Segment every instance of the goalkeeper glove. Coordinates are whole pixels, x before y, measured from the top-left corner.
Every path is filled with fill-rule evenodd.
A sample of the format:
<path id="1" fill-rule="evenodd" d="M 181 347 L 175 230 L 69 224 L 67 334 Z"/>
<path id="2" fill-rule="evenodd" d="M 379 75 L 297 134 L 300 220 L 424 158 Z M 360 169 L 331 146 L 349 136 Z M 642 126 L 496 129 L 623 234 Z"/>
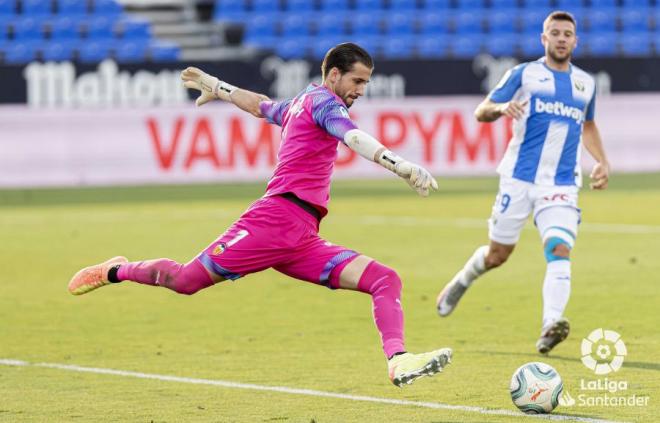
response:
<path id="1" fill-rule="evenodd" d="M 231 102 L 230 94 L 238 88 L 231 85 L 194 67 L 187 67 L 181 74 L 181 78 L 184 82 L 186 88 L 197 90 L 201 92 L 200 96 L 196 99 L 196 105 L 200 106 L 212 100 L 219 99 L 224 101 Z"/>

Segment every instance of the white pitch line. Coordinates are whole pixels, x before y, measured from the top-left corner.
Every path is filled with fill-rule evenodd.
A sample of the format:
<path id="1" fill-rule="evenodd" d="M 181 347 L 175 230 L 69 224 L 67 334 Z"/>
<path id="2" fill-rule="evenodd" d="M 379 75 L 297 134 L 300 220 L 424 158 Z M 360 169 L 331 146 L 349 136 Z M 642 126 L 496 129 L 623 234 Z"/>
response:
<path id="1" fill-rule="evenodd" d="M 306 389 L 275 386 L 268 386 L 219 380 L 182 377 L 103 368 L 96 368 L 54 363 L 30 363 L 25 361 L 12 359 L 0 359 L 0 365 L 43 367 L 71 371 L 98 374 L 102 374 L 182 383 L 217 386 L 228 388 L 275 392 L 289 394 L 341 399 L 353 401 L 358 401 L 436 409 L 452 410 L 476 413 L 484 415 L 494 415 L 524 418 L 533 418 L 556 421 L 574 421 L 586 423 L 623 423 L 623 422 L 593 418 L 557 414 L 539 415 L 529 415 L 502 409 L 490 409 L 474 406 L 454 405 L 442 403 L 404 400 L 337 393 Z"/>
<path id="2" fill-rule="evenodd" d="M 445 218 L 435 218 L 415 216 L 397 216 L 366 215 L 356 218 L 350 218 L 351 221 L 362 224 L 375 225 L 394 224 L 404 226 L 417 226 L 419 225 L 434 226 L 459 227 L 464 228 L 488 229 L 487 219 L 459 218 L 455 219 Z M 621 224 L 593 223 L 584 222 L 580 224 L 579 231 L 584 232 L 625 234 L 660 234 L 660 225 Z M 524 229 L 535 230 L 534 225 L 526 225 Z M 341 215 L 334 218 L 349 218 Z"/>

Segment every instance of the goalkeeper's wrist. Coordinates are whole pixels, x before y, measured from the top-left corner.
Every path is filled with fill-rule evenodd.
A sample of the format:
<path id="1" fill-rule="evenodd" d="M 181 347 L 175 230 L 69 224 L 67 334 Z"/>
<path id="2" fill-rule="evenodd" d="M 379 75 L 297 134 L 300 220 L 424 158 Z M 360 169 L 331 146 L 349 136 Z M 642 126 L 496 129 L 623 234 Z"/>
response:
<path id="1" fill-rule="evenodd" d="M 213 89 L 213 93 L 215 97 L 221 100 L 228 102 L 232 102 L 231 98 L 231 94 L 239 88 L 223 81 L 218 79 L 218 81 L 215 85 Z"/>
<path id="2" fill-rule="evenodd" d="M 396 169 L 398 164 L 402 163 L 405 160 L 391 151 L 383 147 L 376 152 L 374 157 L 374 161 L 392 172 L 397 173 Z"/>

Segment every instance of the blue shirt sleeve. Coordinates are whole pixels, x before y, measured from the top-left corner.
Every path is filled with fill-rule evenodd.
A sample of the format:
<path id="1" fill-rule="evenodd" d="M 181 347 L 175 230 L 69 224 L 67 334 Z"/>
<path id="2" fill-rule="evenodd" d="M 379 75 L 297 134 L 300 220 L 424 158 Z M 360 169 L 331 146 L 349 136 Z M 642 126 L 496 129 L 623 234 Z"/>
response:
<path id="1" fill-rule="evenodd" d="M 521 87 L 522 79 L 522 74 L 526 64 L 521 64 L 507 71 L 495 88 L 490 93 L 488 97 L 490 100 L 496 103 L 505 103 L 511 100 L 516 92 Z"/>
<path id="2" fill-rule="evenodd" d="M 264 117 L 269 123 L 274 124 L 281 126 L 283 118 L 291 103 L 291 99 L 280 102 L 266 101 L 262 101 L 259 106 L 261 112 Z"/>
<path id="3" fill-rule="evenodd" d="M 596 95 L 596 91 L 594 88 L 594 92 L 590 101 L 587 106 L 585 121 L 593 121 L 595 116 L 595 105 Z"/>
<path id="4" fill-rule="evenodd" d="M 316 124 L 327 131 L 332 136 L 343 142 L 345 133 L 352 129 L 358 128 L 350 118 L 347 108 L 344 105 L 339 103 L 335 97 L 329 96 L 319 96 L 314 99 L 312 107 L 312 116 Z"/>

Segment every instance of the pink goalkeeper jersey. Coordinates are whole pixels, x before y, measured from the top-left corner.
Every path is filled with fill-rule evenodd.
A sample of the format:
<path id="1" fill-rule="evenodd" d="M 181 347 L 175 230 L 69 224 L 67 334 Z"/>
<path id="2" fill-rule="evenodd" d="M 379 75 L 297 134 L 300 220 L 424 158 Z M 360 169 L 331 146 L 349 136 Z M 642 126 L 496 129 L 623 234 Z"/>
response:
<path id="1" fill-rule="evenodd" d="M 260 110 L 267 121 L 282 126 L 282 139 L 278 155 L 278 164 L 268 184 L 265 197 L 290 192 L 315 206 L 324 217 L 327 213 L 331 178 L 337 153 L 338 143 L 343 141 L 344 133 L 357 127 L 349 118 L 348 111 L 342 99 L 323 86 L 311 84 L 293 99 L 280 102 L 265 101 L 260 104 Z"/>

